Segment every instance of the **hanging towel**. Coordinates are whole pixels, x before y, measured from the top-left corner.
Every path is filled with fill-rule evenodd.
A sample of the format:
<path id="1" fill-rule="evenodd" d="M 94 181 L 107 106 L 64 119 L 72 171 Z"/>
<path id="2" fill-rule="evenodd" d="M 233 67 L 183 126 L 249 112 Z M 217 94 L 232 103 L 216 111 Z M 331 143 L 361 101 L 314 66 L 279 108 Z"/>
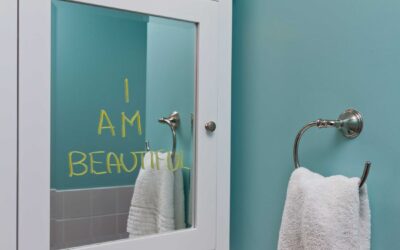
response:
<path id="1" fill-rule="evenodd" d="M 293 172 L 289 182 L 286 200 L 283 214 L 279 237 L 278 250 L 366 250 L 370 249 L 370 211 L 366 185 L 359 189 L 359 178 L 349 178 L 342 176 L 323 177 L 304 168 L 300 167 Z"/>
<path id="2" fill-rule="evenodd" d="M 131 237 L 135 237 L 171 231 L 184 228 L 186 227 L 184 219 L 185 216 L 184 203 L 183 178 L 181 169 L 174 170 L 172 165 L 171 158 L 169 153 L 149 152 L 144 155 L 143 164 L 144 168 L 141 168 L 136 181 L 128 218 L 127 226 L 127 230 Z"/>

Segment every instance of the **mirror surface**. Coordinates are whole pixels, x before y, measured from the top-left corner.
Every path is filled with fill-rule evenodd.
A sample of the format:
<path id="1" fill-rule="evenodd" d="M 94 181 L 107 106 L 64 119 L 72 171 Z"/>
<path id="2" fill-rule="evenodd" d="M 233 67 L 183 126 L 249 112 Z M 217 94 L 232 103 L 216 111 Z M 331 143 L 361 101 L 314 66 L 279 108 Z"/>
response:
<path id="1" fill-rule="evenodd" d="M 194 171 L 194 136 L 196 60 L 196 24 L 119 10 L 56 0 L 52 0 L 52 62 L 51 97 L 51 205 L 50 245 L 52 250 L 160 233 L 192 227 L 192 183 Z M 174 151 L 173 135 L 176 131 L 176 150 Z"/>

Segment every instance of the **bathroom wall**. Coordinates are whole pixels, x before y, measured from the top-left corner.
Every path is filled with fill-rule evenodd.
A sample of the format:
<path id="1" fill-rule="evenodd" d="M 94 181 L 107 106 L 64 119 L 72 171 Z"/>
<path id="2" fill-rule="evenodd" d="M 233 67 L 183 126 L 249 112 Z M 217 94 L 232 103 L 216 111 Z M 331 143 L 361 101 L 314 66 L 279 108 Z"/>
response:
<path id="1" fill-rule="evenodd" d="M 400 249 L 398 237 L 400 230 L 400 198 L 398 185 L 400 176 L 398 163 L 400 132 L 399 128 L 400 86 L 400 25 L 400 2 L 395 0 L 377 1 L 350 1 L 346 0 L 328 1 L 307 0 L 303 1 L 279 0 L 235 0 L 233 20 L 233 88 L 231 228 L 231 250 L 276 249 L 279 230 L 288 180 L 293 169 L 292 156 L 292 146 L 296 133 L 305 123 L 320 118 L 336 118 L 345 108 L 354 107 L 363 113 L 365 124 L 363 132 L 356 140 L 345 139 L 334 129 L 315 129 L 308 131 L 300 146 L 300 157 L 302 165 L 324 175 L 342 174 L 348 176 L 361 176 L 365 159 L 373 162 L 368 182 L 368 188 L 372 214 L 372 249 Z"/>
<path id="2" fill-rule="evenodd" d="M 62 190 L 52 190 L 50 193 L 51 197 L 50 244 L 50 249 L 60 249 L 101 242 L 116 240 L 128 237 L 127 229 L 127 221 L 133 190 L 133 186 L 117 186 L 110 187 Z"/>

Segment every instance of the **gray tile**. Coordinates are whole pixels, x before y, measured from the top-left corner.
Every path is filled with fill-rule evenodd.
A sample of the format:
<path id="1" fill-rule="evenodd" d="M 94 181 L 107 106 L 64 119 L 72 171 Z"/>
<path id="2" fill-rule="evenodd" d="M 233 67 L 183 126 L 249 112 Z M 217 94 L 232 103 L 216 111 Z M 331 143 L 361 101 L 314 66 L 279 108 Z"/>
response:
<path id="1" fill-rule="evenodd" d="M 133 187 L 121 187 L 117 189 L 118 191 L 118 198 L 117 213 L 125 213 L 129 212 L 129 210 L 132 198 L 133 192 Z"/>
<path id="2" fill-rule="evenodd" d="M 55 219 L 62 219 L 63 217 L 63 192 L 58 192 L 54 190 L 51 190 L 50 193 L 50 206 L 51 204 L 50 213 L 50 218 Z"/>
<path id="3" fill-rule="evenodd" d="M 127 232 L 125 233 L 119 234 L 119 239 L 128 239 L 129 237 L 129 233 Z"/>
<path id="4" fill-rule="evenodd" d="M 112 188 L 108 188 L 94 189 L 93 188 L 91 198 L 92 196 L 91 204 L 92 202 L 92 215 L 94 216 L 103 215 L 114 214 L 116 213 L 117 205 L 117 192 L 118 188 Z"/>
<path id="5" fill-rule="evenodd" d="M 64 232 L 63 223 L 62 221 L 58 221 L 54 219 L 51 219 L 50 230 L 50 245 L 51 249 L 59 249 L 63 248 L 64 244 L 63 235 Z"/>
<path id="6" fill-rule="evenodd" d="M 93 243 L 93 240 L 91 232 L 92 227 L 91 224 L 92 222 L 90 218 L 86 218 L 82 219 L 73 219 L 64 221 L 64 246 L 67 247 L 80 246 L 89 244 Z"/>
<path id="7" fill-rule="evenodd" d="M 108 235 L 106 236 L 102 236 L 98 238 L 96 238 L 94 239 L 95 243 L 107 242 L 111 241 L 115 241 L 120 239 L 119 235 Z"/>
<path id="8" fill-rule="evenodd" d="M 56 206 L 56 201 L 55 201 L 56 196 L 56 192 L 54 190 L 50 190 L 50 219 L 54 219 L 55 217 L 56 209 L 57 211 L 55 204 Z"/>
<path id="9" fill-rule="evenodd" d="M 92 234 L 96 242 L 101 242 L 98 240 L 109 238 L 116 239 L 118 238 L 116 232 L 116 216 L 114 215 L 109 215 L 107 216 L 103 216 L 93 217 L 92 220 L 93 225 Z"/>
<path id="10" fill-rule="evenodd" d="M 63 218 L 67 219 L 72 218 L 76 218 L 87 217 L 91 216 L 91 211 L 90 198 L 91 194 L 90 190 L 77 190 L 75 191 L 67 191 L 63 192 L 64 199 L 64 214 Z"/>
<path id="11" fill-rule="evenodd" d="M 125 214 L 120 214 L 116 216 L 117 220 L 117 233 L 119 234 L 123 234 L 127 233 L 127 225 L 128 215 L 127 213 Z"/>

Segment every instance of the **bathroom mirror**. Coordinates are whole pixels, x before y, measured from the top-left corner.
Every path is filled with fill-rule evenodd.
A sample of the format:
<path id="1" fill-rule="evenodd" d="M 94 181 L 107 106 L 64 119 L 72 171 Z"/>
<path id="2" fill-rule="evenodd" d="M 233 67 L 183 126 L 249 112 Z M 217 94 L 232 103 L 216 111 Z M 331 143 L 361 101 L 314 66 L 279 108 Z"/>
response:
<path id="1" fill-rule="evenodd" d="M 60 249 L 129 238 L 134 238 L 173 231 L 192 227 L 194 220 L 192 213 L 193 205 L 191 179 L 195 177 L 194 153 L 196 64 L 196 39 L 197 27 L 195 23 L 133 12 L 58 0 L 52 0 L 51 39 L 51 195 L 50 235 L 51 249 Z M 171 127 L 167 120 L 159 120 L 175 111 L 176 127 Z"/>

